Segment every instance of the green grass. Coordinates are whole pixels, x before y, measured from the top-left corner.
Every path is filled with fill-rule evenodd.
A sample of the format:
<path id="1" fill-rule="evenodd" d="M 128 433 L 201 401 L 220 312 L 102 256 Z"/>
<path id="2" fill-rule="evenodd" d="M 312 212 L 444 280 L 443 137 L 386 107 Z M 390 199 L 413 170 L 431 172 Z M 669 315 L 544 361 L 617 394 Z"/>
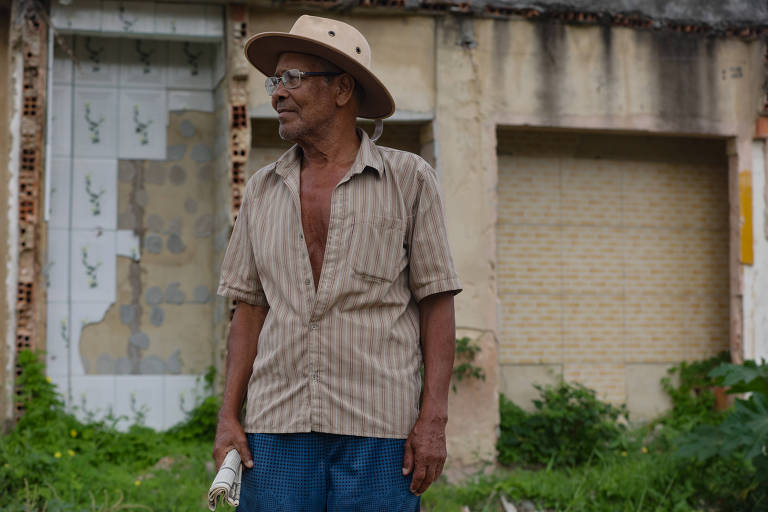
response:
<path id="1" fill-rule="evenodd" d="M 24 372 L 18 381 L 25 393 L 26 413 L 10 433 L 0 438 L 0 511 L 63 511 L 112 512 L 132 510 L 152 510 L 160 512 L 206 510 L 206 492 L 214 475 L 211 451 L 219 400 L 213 396 L 201 397 L 185 422 L 163 433 L 137 424 L 124 433 L 113 428 L 118 418 L 85 422 L 66 412 L 62 401 L 44 375 L 44 367 L 37 355 L 24 351 L 18 356 Z M 575 463 L 555 450 L 544 465 L 535 444 L 568 443 L 567 438 L 534 428 L 538 435 L 518 437 L 539 455 L 515 462 L 521 465 L 498 469 L 488 476 L 478 476 L 456 486 L 440 480 L 424 494 L 422 502 L 424 511 L 457 512 L 468 506 L 472 512 L 503 511 L 501 498 L 518 504 L 527 499 L 541 511 L 581 512 L 690 511 L 754 512 L 768 509 L 751 484 L 756 470 L 742 457 L 701 462 L 674 456 L 689 415 L 700 417 L 707 404 L 690 403 L 676 417 L 674 412 L 647 426 L 613 432 L 610 442 L 593 443 L 586 461 Z M 571 426 L 601 425 L 586 408 L 602 409 L 584 390 L 576 389 L 578 394 L 565 401 L 552 399 L 531 415 L 548 413 L 547 425 L 556 425 L 555 417 Z M 502 416 L 515 417 L 521 413 L 502 404 Z M 142 421 L 142 411 L 136 411 L 134 420 Z M 209 374 L 206 381 L 211 384 L 214 376 Z"/>
<path id="2" fill-rule="evenodd" d="M 218 402 L 213 396 L 201 397 L 200 403 L 189 414 L 188 420 L 166 432 L 158 432 L 140 425 L 133 426 L 125 433 L 114 428 L 119 418 L 84 423 L 65 411 L 64 406 L 54 387 L 44 375 L 44 368 L 37 355 L 30 352 L 20 352 L 19 361 L 24 370 L 19 380 L 25 395 L 26 412 L 12 431 L 0 439 L 0 511 L 104 511 L 137 510 L 178 511 L 206 510 L 207 489 L 214 475 L 211 453 Z M 137 410 L 134 420 L 143 421 L 142 412 Z"/>

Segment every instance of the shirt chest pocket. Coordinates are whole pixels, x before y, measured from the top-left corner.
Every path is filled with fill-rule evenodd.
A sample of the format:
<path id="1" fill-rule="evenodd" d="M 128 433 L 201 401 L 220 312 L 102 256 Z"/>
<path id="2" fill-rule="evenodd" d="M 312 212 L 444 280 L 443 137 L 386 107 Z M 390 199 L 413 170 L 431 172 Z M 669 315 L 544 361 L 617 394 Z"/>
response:
<path id="1" fill-rule="evenodd" d="M 405 223 L 403 219 L 383 217 L 368 217 L 355 220 L 353 227 L 350 248 L 350 266 L 356 278 L 371 282 L 391 282 L 395 280 L 404 266 L 405 255 L 404 242 Z"/>

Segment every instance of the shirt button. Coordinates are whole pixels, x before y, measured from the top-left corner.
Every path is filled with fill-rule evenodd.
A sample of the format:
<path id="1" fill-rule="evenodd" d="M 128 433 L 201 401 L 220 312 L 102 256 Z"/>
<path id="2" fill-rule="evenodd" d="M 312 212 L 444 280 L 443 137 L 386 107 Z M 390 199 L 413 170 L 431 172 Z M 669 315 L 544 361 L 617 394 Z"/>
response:
<path id="1" fill-rule="evenodd" d="M 299 236 L 299 237 L 302 241 L 304 238 L 303 233 L 300 233 Z"/>
<path id="2" fill-rule="evenodd" d="M 304 284 L 308 286 L 309 284 L 310 286 L 310 281 L 311 283 L 310 279 L 305 279 Z"/>
<path id="3" fill-rule="evenodd" d="M 318 325 L 316 324 L 318 323 L 313 323 L 310 325 L 310 329 L 314 331 L 315 330 L 317 330 Z"/>

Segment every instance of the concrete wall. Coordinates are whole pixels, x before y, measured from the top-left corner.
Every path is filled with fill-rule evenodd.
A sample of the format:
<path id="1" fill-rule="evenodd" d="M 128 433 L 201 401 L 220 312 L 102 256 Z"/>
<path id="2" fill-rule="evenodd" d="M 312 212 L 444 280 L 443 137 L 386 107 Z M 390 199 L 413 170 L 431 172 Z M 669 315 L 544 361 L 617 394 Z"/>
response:
<path id="1" fill-rule="evenodd" d="M 439 17 L 379 15 L 367 11 L 335 16 L 360 28 L 372 44 L 374 69 L 396 98 L 397 112 L 385 129 L 399 119 L 425 119 L 434 140 L 434 153 L 446 205 L 450 239 L 457 267 L 465 289 L 456 301 L 458 334 L 470 336 L 482 346 L 479 361 L 486 371 L 486 381 L 467 384 L 451 395 L 449 433 L 450 467 L 458 472 L 493 458 L 498 413 L 496 406 L 499 388 L 553 380 L 547 364 L 523 364 L 511 372 L 499 372 L 497 355 L 500 331 L 497 250 L 495 236 L 498 206 L 497 128 L 532 128 L 623 133 L 719 137 L 718 151 L 725 153 L 723 141 L 730 139 L 738 169 L 747 158 L 752 165 L 752 137 L 756 113 L 763 103 L 763 43 L 704 37 L 665 30 L 654 31 L 605 26 L 574 26 L 518 20 L 496 20 L 448 15 Z M 730 307 L 731 325 L 719 339 L 741 335 L 741 255 L 732 251 L 716 274 L 727 281 L 721 292 L 726 311 Z M 657 411 L 665 404 L 657 389 L 648 389 L 645 396 L 637 382 L 661 378 L 667 363 L 651 370 L 644 367 L 626 368 L 626 384 L 638 388 L 634 408 Z M 723 153 L 718 158 L 723 176 L 719 197 L 732 208 L 719 210 L 732 239 L 719 242 L 731 247 L 740 240 L 738 201 L 725 176 L 734 172 Z M 273 11 L 262 6 L 251 8 L 249 31 L 288 30 L 300 12 Z M 259 72 L 251 71 L 250 116 L 269 119 L 271 112 Z M 248 164 L 262 166 L 279 154 L 277 149 L 254 151 Z M 597 366 L 572 376 L 590 383 L 599 372 Z"/>
<path id="2" fill-rule="evenodd" d="M 10 130 L 10 116 L 12 95 L 10 94 L 12 77 L 9 53 L 10 7 L 10 1 L 1 1 L 0 6 L 0 74 L 3 78 L 0 82 L 0 169 L 8 169 L 10 154 L 11 135 Z M 10 204 L 9 197 L 9 174 L 3 171 L 0 181 L 0 204 L 5 206 L 1 208 L 0 221 L 0 255 L 0 283 L 7 283 L 10 262 L 8 256 L 9 249 L 16 251 L 16 247 L 10 247 L 8 206 Z M 15 355 L 13 350 L 6 349 L 6 339 L 0 342 L 0 399 L 0 432 L 4 431 L 5 423 L 11 419 L 12 379 L 7 375 L 12 366 L 12 361 Z M 9 293 L 1 293 L 0 298 L 0 332 L 5 336 L 11 320 L 12 306 L 9 302 Z M 13 349 L 15 343 L 8 348 Z"/>

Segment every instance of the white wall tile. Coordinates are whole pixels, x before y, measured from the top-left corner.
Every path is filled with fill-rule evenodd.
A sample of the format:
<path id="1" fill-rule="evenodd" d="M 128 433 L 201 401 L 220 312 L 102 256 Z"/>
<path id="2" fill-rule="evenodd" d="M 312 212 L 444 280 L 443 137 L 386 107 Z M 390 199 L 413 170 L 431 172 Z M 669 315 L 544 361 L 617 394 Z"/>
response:
<path id="1" fill-rule="evenodd" d="M 115 410 L 117 414 L 128 416 L 128 420 L 119 424 L 119 428 L 127 428 L 130 424 L 135 423 L 136 413 L 142 410 L 145 414 L 144 425 L 157 429 L 163 429 L 164 392 L 164 376 L 127 375 L 114 377 L 116 385 Z"/>
<path id="2" fill-rule="evenodd" d="M 55 157 L 51 159 L 50 178 L 51 182 L 49 208 L 49 228 L 68 228 L 70 224 L 71 182 L 71 170 L 72 162 L 70 158 L 59 158 Z"/>
<path id="3" fill-rule="evenodd" d="M 73 117 L 74 143 L 73 153 L 75 157 L 117 157 L 117 133 L 118 91 L 113 89 L 104 89 L 88 87 L 76 87 Z"/>
<path id="4" fill-rule="evenodd" d="M 168 88 L 185 89 L 212 89 L 212 64 L 214 45 L 210 43 L 178 42 L 169 42 Z"/>
<path id="5" fill-rule="evenodd" d="M 54 84 L 71 84 L 73 77 L 73 61 L 71 56 L 59 45 L 58 38 L 62 41 L 73 55 L 75 50 L 73 44 L 74 38 L 70 35 L 60 35 L 54 42 L 53 80 Z"/>
<path id="6" fill-rule="evenodd" d="M 222 42 L 215 45 L 212 67 L 213 65 L 213 75 L 212 86 L 215 88 L 224 77 L 226 73 L 227 60 L 226 57 L 226 45 Z"/>
<path id="7" fill-rule="evenodd" d="M 104 1 L 102 12 L 102 30 L 106 32 L 135 33 L 151 33 L 154 29 L 154 3 L 148 2 L 133 2 L 111 1 Z"/>
<path id="8" fill-rule="evenodd" d="M 70 331 L 69 304 L 65 302 L 49 303 L 47 305 L 47 311 L 46 320 L 47 324 L 46 331 L 46 373 L 50 376 L 66 376 L 69 372 L 69 359 Z"/>
<path id="9" fill-rule="evenodd" d="M 185 4 L 157 3 L 155 11 L 155 33 L 169 35 L 202 35 L 206 33 L 205 10 L 203 4 Z"/>
<path id="10" fill-rule="evenodd" d="M 166 127 L 168 121 L 166 95 L 165 90 L 149 89 L 122 89 L 120 93 L 119 154 L 120 159 L 166 159 Z"/>
<path id="11" fill-rule="evenodd" d="M 61 397 L 64 401 L 67 406 L 69 405 L 69 397 L 70 393 L 69 384 L 69 375 L 47 375 L 50 377 L 52 382 L 56 386 L 56 391 Z"/>
<path id="12" fill-rule="evenodd" d="M 72 145 L 72 93 L 73 89 L 71 85 L 53 85 L 53 97 L 50 102 L 52 110 L 51 123 L 51 143 L 53 156 L 70 156 Z"/>
<path id="13" fill-rule="evenodd" d="M 71 379 L 71 395 L 72 401 L 69 405 L 70 409 L 74 410 L 77 417 L 81 420 L 86 420 L 90 416 L 97 420 L 103 419 L 107 415 L 114 409 L 115 397 L 115 376 L 91 375 L 86 376 L 73 376 Z"/>
<path id="14" fill-rule="evenodd" d="M 100 228 L 106 230 L 114 230 L 117 226 L 117 159 L 99 159 L 75 158 L 73 162 L 72 201 L 72 229 Z"/>
<path id="15" fill-rule="evenodd" d="M 67 302 L 69 299 L 69 281 L 70 233 L 68 229 L 48 229 L 47 257 L 44 269 L 46 278 L 47 288 L 47 302 Z"/>
<path id="16" fill-rule="evenodd" d="M 100 0 L 79 0 L 69 5 L 62 5 L 57 1 L 51 3 L 51 17 L 54 27 L 66 29 L 97 31 L 101 30 L 101 20 L 102 12 Z"/>
<path id="17" fill-rule="evenodd" d="M 119 39 L 91 36 L 76 36 L 75 41 L 75 54 L 80 65 L 75 68 L 75 84 L 80 85 L 91 85 L 107 87 L 112 86 L 117 86 L 119 77 Z"/>
<path id="18" fill-rule="evenodd" d="M 140 245 L 139 237 L 131 230 L 118 230 L 116 234 L 117 256 L 125 256 L 138 261 L 141 257 L 140 252 Z"/>
<path id="19" fill-rule="evenodd" d="M 214 104 L 213 93 L 209 91 L 170 90 L 168 92 L 168 107 L 169 111 L 182 111 L 189 110 L 209 112 L 214 112 Z"/>
<path id="20" fill-rule="evenodd" d="M 205 4 L 205 35 L 213 37 L 224 37 L 224 13 L 221 5 Z"/>
<path id="21" fill-rule="evenodd" d="M 84 375 L 88 373 L 89 368 L 87 368 L 83 359 L 80 348 L 80 340 L 83 329 L 90 324 L 100 322 L 104 319 L 106 313 L 113 302 L 72 302 L 71 306 L 70 347 L 70 371 L 72 375 Z"/>
<path id="22" fill-rule="evenodd" d="M 167 49 L 167 42 L 150 39 L 121 39 L 120 62 L 120 88 L 138 87 L 145 88 L 153 87 L 164 88 L 166 79 Z"/>
<path id="23" fill-rule="evenodd" d="M 203 377 L 195 375 L 165 375 L 165 399 L 164 428 L 169 428 L 178 423 L 186 419 L 186 411 L 190 410 L 197 405 L 204 397 Z"/>
<path id="24" fill-rule="evenodd" d="M 92 302 L 114 302 L 116 291 L 116 254 L 115 231 L 98 230 L 73 230 L 72 234 L 70 271 L 71 275 L 71 301 L 87 303 Z"/>

